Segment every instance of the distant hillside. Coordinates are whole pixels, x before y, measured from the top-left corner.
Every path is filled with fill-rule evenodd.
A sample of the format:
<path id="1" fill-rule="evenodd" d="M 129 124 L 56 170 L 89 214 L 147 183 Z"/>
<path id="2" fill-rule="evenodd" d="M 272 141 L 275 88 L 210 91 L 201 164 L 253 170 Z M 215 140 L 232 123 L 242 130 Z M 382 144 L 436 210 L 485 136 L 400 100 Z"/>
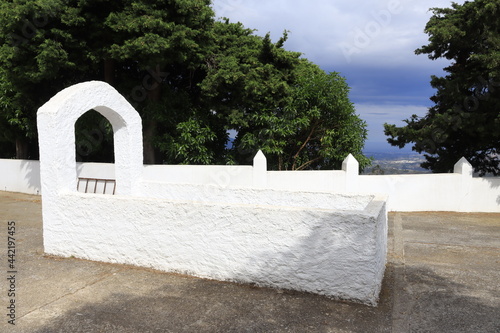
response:
<path id="1" fill-rule="evenodd" d="M 421 168 L 420 165 L 426 159 L 421 155 L 414 153 L 385 153 L 365 152 L 366 156 L 374 158 L 374 160 L 371 167 L 367 167 L 362 174 L 414 174 L 431 173 L 431 171 Z"/>

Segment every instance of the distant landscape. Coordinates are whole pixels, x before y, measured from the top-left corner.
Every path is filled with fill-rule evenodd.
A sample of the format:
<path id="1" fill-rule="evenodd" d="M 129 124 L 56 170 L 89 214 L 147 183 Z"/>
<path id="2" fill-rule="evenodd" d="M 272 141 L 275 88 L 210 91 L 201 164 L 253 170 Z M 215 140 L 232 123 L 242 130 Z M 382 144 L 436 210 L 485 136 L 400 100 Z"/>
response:
<path id="1" fill-rule="evenodd" d="M 367 152 L 369 151 L 363 153 L 368 157 L 372 157 L 373 159 L 372 166 L 368 167 L 364 170 L 363 174 L 378 174 L 382 175 L 397 174 L 415 174 L 430 173 L 432 171 L 421 168 L 420 164 L 425 161 L 424 156 L 416 153 L 406 152 Z"/>

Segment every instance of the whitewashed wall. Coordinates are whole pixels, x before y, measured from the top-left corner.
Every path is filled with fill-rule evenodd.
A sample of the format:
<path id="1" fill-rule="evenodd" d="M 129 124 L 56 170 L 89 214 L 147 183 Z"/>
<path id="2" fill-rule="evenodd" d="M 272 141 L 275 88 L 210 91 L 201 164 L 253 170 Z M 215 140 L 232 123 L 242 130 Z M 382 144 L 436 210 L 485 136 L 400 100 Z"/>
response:
<path id="1" fill-rule="evenodd" d="M 41 194 L 40 169 L 40 165 L 39 161 L 7 159 L 0 159 L 0 190 L 4 191 L 17 192 L 31 194 Z"/>
<path id="2" fill-rule="evenodd" d="M 405 188 L 407 181 L 398 182 L 392 178 L 361 178 L 358 173 L 358 163 L 351 154 L 344 161 L 341 171 L 313 172 L 268 172 L 266 159 L 262 152 L 257 153 L 251 166 L 142 166 L 142 120 L 134 108 L 109 84 L 94 81 L 77 84 L 60 92 L 38 110 L 37 119 L 40 159 L 39 172 L 41 181 L 44 248 L 46 253 L 143 266 L 215 279 L 256 283 L 261 285 L 302 290 L 376 305 L 385 269 L 387 248 L 387 195 L 370 193 L 389 193 L 393 196 L 423 194 L 433 190 L 436 200 L 460 200 L 451 208 L 460 210 L 474 200 L 472 191 L 482 191 L 488 183 L 476 185 L 470 164 L 462 160 L 457 165 L 455 175 L 424 176 L 410 186 L 420 186 L 418 190 Z M 78 118 L 92 108 L 109 120 L 113 128 L 115 148 L 115 164 L 76 164 L 74 126 Z M 37 184 L 31 162 L 8 162 L 0 180 L 5 182 L 4 190 L 34 190 Z M 115 179 L 116 195 L 79 193 L 77 177 Z M 413 208 L 430 210 L 430 202 L 418 201 Z M 408 197 L 395 202 L 393 210 L 413 199 Z M 491 199 L 490 192 L 484 198 Z"/>
<path id="3" fill-rule="evenodd" d="M 348 177 L 348 170 L 336 170 L 332 171 L 260 171 L 265 180 L 265 188 L 281 190 L 324 192 L 350 192 L 387 194 L 389 198 L 388 207 L 389 211 L 445 211 L 468 212 L 500 212 L 500 177 L 474 177 L 469 172 L 446 174 L 393 175 L 359 175 L 355 172 Z M 227 188 L 255 188 L 254 184 L 254 174 L 252 166 L 194 166 L 172 165 L 152 165 L 144 167 L 143 178 L 146 183 L 153 182 L 179 184 L 204 184 Z M 0 190 L 36 194 L 40 194 L 39 161 L 0 159 Z M 114 178 L 114 165 L 101 163 L 77 163 L 77 173 L 78 177 L 99 178 Z M 356 169 L 354 164 L 350 170 Z M 198 196 L 206 194 L 198 192 Z"/>
<path id="4" fill-rule="evenodd" d="M 210 166 L 188 165 L 144 165 L 143 180 L 147 182 L 160 182 L 184 184 L 206 184 L 215 185 L 223 187 L 242 187 L 247 188 L 252 186 L 253 169 L 252 166 Z"/>
<path id="5" fill-rule="evenodd" d="M 368 176 L 360 176 L 361 191 L 366 192 L 381 191 L 389 195 L 388 210 L 395 211 L 443 211 L 466 212 L 500 212 L 500 178 L 472 178 L 466 179 L 456 174 L 430 174 L 425 176 L 419 175 Z"/>
<path id="6" fill-rule="evenodd" d="M 332 192 L 346 192 L 346 176 L 344 171 L 325 171 L 320 172 L 314 171 L 268 171 L 268 188 L 279 189 L 296 190 L 298 191 L 305 190 Z"/>
<path id="7" fill-rule="evenodd" d="M 250 197 L 233 190 L 235 200 L 243 199 L 243 203 L 199 202 L 120 196 L 107 196 L 72 192 L 61 195 L 58 201 L 57 216 L 44 226 L 44 244 L 46 253 L 116 263 L 123 263 L 220 280 L 255 283 L 259 285 L 299 290 L 376 305 L 385 268 L 387 245 L 387 228 L 385 199 L 372 196 L 358 196 L 332 195 L 324 208 L 290 206 L 290 194 L 282 192 L 274 195 L 271 190 L 254 189 L 255 198 L 259 205 L 245 203 Z M 354 202 L 356 210 L 342 210 Z"/>
<path id="8" fill-rule="evenodd" d="M 144 167 L 142 163 L 142 122 L 140 116 L 126 100 L 109 84 L 94 81 L 77 84 L 60 92 L 38 110 L 37 121 L 40 156 L 44 249 L 46 253 L 150 267 L 171 272 L 180 272 L 213 279 L 256 283 L 260 285 L 301 290 L 376 305 L 385 269 L 387 246 L 387 213 L 385 196 L 280 190 L 270 188 L 265 156 L 260 151 L 256 156 L 252 167 L 211 166 L 207 167 Z M 90 109 L 94 109 L 109 120 L 113 128 L 115 148 L 114 182 L 117 195 L 79 193 L 77 177 L 109 178 L 113 176 L 113 167 L 94 164 L 78 166 L 75 162 L 75 144 L 74 125 L 78 118 Z M 346 170 L 347 179 L 354 172 Z"/>

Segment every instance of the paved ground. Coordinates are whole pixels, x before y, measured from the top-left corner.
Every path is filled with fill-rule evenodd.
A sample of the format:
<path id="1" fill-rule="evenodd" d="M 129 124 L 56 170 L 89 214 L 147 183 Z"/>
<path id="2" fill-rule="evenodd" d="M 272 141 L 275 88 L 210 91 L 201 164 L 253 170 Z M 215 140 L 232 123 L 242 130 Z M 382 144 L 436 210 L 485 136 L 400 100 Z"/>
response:
<path id="1" fill-rule="evenodd" d="M 1 313 L 0 332 L 289 332 L 500 332 L 500 214 L 416 213 L 390 213 L 389 258 L 379 306 L 375 308 L 362 305 L 336 301 L 311 294 L 254 287 L 194 278 L 127 266 L 106 264 L 67 258 L 50 257 L 43 254 L 40 197 L 0 191 L 0 303 Z M 9 280 L 7 250 L 7 221 L 16 222 L 15 301 L 16 326 L 7 324 Z"/>

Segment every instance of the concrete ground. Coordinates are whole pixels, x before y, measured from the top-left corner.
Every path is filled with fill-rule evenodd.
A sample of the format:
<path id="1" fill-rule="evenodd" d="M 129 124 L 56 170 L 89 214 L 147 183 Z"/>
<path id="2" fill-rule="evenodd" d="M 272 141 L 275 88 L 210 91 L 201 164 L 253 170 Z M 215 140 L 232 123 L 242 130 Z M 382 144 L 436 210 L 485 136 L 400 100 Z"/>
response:
<path id="1" fill-rule="evenodd" d="M 290 332 L 500 332 L 500 214 L 420 213 L 391 213 L 389 217 L 389 256 L 379 307 L 373 307 L 332 300 L 325 297 L 305 293 L 226 283 L 155 271 L 142 268 L 47 256 L 43 254 L 41 207 L 40 197 L 0 191 L 0 305 L 1 313 L 0 332 Z M 15 221 L 15 326 L 8 324 L 10 276 L 8 264 L 8 221 Z"/>

